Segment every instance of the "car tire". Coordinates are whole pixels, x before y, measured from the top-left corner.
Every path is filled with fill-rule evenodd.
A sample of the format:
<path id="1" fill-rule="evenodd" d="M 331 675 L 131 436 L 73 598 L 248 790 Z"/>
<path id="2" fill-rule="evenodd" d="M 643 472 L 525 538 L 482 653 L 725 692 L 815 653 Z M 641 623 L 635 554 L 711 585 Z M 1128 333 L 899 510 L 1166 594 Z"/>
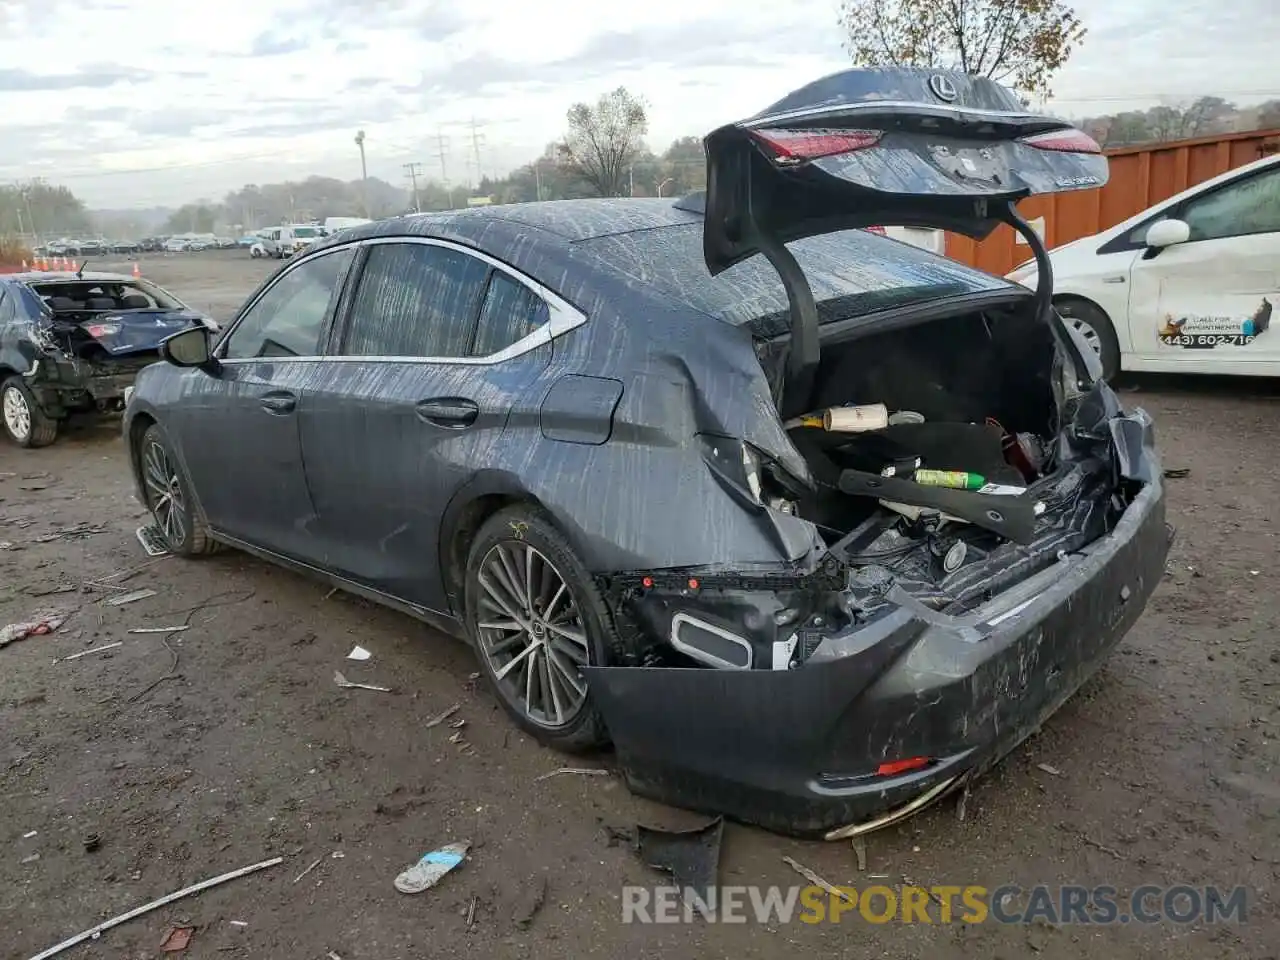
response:
<path id="1" fill-rule="evenodd" d="M 157 424 L 153 424 L 143 433 L 137 454 L 146 505 L 154 520 L 156 528 L 172 553 L 187 557 L 207 555 L 218 551 L 222 545 L 210 537 L 207 527 L 196 508 L 190 483 L 163 429 Z"/>
<path id="2" fill-rule="evenodd" d="M 5 379 L 0 387 L 0 419 L 6 435 L 12 443 L 24 448 L 40 448 L 52 444 L 57 437 L 59 422 L 44 413 L 31 390 L 20 376 L 15 375 Z"/>
<path id="3" fill-rule="evenodd" d="M 1088 301 L 1076 299 L 1066 299 L 1054 302 L 1055 307 L 1065 322 L 1074 327 L 1082 334 L 1098 355 L 1102 366 L 1104 379 L 1110 382 L 1120 371 L 1120 353 L 1115 329 L 1108 315 L 1098 306 Z"/>
<path id="4" fill-rule="evenodd" d="M 606 728 L 576 667 L 605 665 L 614 636 L 612 620 L 600 591 L 568 542 L 541 510 L 520 504 L 498 512 L 481 527 L 469 549 L 465 585 L 465 627 L 490 686 L 515 723 L 544 745 L 572 754 L 593 750 L 609 743 Z M 532 572 L 533 590 L 524 590 Z"/>

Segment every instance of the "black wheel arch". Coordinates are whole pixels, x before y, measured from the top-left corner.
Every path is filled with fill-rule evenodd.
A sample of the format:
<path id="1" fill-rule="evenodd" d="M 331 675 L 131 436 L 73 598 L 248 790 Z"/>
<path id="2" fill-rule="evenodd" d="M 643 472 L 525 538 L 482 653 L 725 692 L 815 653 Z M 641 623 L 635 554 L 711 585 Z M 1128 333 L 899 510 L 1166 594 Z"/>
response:
<path id="1" fill-rule="evenodd" d="M 578 531 L 572 529 L 538 497 L 521 484 L 517 478 L 502 471 L 491 470 L 480 472 L 453 495 L 442 517 L 438 549 L 440 574 L 450 612 L 461 619 L 465 614 L 465 586 L 468 555 L 474 538 L 489 518 L 505 508 L 516 505 L 526 505 L 544 512 L 584 564 L 590 569 L 589 555 L 584 549 Z"/>

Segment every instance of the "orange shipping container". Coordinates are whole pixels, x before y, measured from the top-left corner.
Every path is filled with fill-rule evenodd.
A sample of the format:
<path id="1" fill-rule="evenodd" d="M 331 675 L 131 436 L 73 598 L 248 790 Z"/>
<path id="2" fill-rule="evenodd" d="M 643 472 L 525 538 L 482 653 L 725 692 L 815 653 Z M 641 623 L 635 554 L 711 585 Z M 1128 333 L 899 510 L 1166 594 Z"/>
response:
<path id="1" fill-rule="evenodd" d="M 1050 249 L 1109 228 L 1194 185 L 1280 150 L 1280 128 L 1106 150 L 1110 165 L 1110 180 L 1102 189 L 1032 197 L 1018 205 L 1022 215 L 1038 227 Z M 1020 243 L 1011 228 L 1002 225 L 980 244 L 966 237 L 947 233 L 946 254 L 951 257 L 994 274 L 1004 275 L 1032 255 L 1026 243 Z"/>

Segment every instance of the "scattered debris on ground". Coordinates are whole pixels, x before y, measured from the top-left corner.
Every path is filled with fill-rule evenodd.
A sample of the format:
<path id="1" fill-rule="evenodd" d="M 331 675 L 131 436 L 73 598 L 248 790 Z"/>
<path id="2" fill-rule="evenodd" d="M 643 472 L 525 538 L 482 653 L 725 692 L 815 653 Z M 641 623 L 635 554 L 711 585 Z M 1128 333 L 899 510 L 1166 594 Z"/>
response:
<path id="1" fill-rule="evenodd" d="M 161 952 L 181 952 L 188 946 L 195 931 L 195 927 L 172 927 L 161 941 L 160 948 Z"/>
<path id="2" fill-rule="evenodd" d="M 1182 479 L 1190 476 L 1190 468 L 1168 468 L 1163 471 L 1163 477 L 1169 479 Z"/>
<path id="3" fill-rule="evenodd" d="M 101 923 L 54 946 L 31 958 L 31 960 L 46 960 L 89 939 L 96 939 L 104 932 L 130 920 L 181 899 L 210 888 L 283 863 L 283 857 L 275 857 L 209 879 L 177 891 Z"/>
<path id="4" fill-rule="evenodd" d="M 460 704 L 455 704 L 428 720 L 425 725 L 426 728 L 431 728 L 437 726 L 452 717 L 460 708 Z"/>
<path id="5" fill-rule="evenodd" d="M 460 841 L 443 846 L 424 855 L 415 863 L 400 873 L 394 880 L 395 889 L 404 894 L 418 894 L 434 886 L 448 873 L 463 862 L 471 845 L 469 841 Z"/>
<path id="6" fill-rule="evenodd" d="M 547 890 L 547 879 L 545 875 L 539 875 L 531 878 L 521 885 L 516 894 L 512 910 L 512 920 L 516 926 L 522 929 L 527 929 L 545 902 Z"/>
<path id="7" fill-rule="evenodd" d="M 128 633 L 133 634 L 166 634 L 185 631 L 189 629 L 189 625 L 183 624 L 179 625 L 160 627 L 151 627 L 133 628 L 129 629 Z"/>
<path id="8" fill-rule="evenodd" d="M 857 867 L 860 872 L 865 872 L 867 869 L 867 850 L 864 836 L 859 835 L 852 838 L 852 844 L 855 854 L 857 862 Z"/>
<path id="9" fill-rule="evenodd" d="M 1038 769 L 1052 776 L 1061 776 L 1061 771 L 1054 767 L 1046 763 L 1037 763 Z"/>
<path id="10" fill-rule="evenodd" d="M 315 860 L 294 879 L 293 883 L 296 884 L 318 867 L 323 860 L 322 857 Z"/>
<path id="11" fill-rule="evenodd" d="M 56 657 L 52 660 L 55 665 L 61 662 L 76 660 L 83 657 L 117 648 L 123 646 L 122 642 L 118 641 L 97 646 L 63 657 Z"/>
<path id="12" fill-rule="evenodd" d="M 162 534 L 155 525 L 137 527 L 136 534 L 137 538 L 148 556 L 155 558 L 166 556 L 170 553 Z"/>
<path id="13" fill-rule="evenodd" d="M 848 894 L 830 883 L 810 869 L 789 856 L 783 856 L 783 861 L 799 874 L 828 893 L 850 904 L 854 902 Z"/>
<path id="14" fill-rule="evenodd" d="M 12 642 L 35 636 L 41 636 L 51 634 L 60 628 L 66 621 L 69 615 L 39 615 L 29 621 L 11 624 L 0 628 L 0 648 Z"/>
<path id="15" fill-rule="evenodd" d="M 334 681 L 340 688 L 349 689 L 360 689 L 378 692 L 384 692 L 388 693 L 392 692 L 390 688 L 386 687 L 356 682 L 350 681 L 339 671 L 334 671 Z"/>
<path id="16" fill-rule="evenodd" d="M 558 769 L 541 775 L 535 778 L 535 782 L 540 782 L 561 775 L 602 776 L 607 776 L 611 774 L 609 769 L 593 768 L 562 767 Z"/>
<path id="17" fill-rule="evenodd" d="M 150 589 L 140 589 L 116 596 L 106 600 L 106 603 L 113 606 L 119 606 L 131 603 L 152 597 L 157 595 L 157 591 Z"/>
<path id="18" fill-rule="evenodd" d="M 366 649 L 358 645 L 356 645 L 347 656 L 347 659 L 355 661 L 368 661 L 371 657 L 371 653 Z"/>
<path id="19" fill-rule="evenodd" d="M 649 866 L 670 873 L 676 886 L 683 891 L 692 891 L 709 903 L 710 891 L 717 884 L 720 849 L 724 826 L 723 817 L 717 817 L 701 827 L 688 830 L 673 831 L 641 825 L 637 825 L 637 847 L 640 858 Z"/>

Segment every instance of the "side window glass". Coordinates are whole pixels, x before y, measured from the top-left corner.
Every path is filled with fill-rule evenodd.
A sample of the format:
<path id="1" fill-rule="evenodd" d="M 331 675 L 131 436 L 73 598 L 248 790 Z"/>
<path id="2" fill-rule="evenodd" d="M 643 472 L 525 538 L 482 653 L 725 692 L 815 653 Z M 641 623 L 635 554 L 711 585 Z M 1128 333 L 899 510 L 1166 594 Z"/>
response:
<path id="1" fill-rule="evenodd" d="M 1273 169 L 1190 202 L 1184 208 L 1183 218 L 1190 227 L 1190 239 L 1194 241 L 1226 238 L 1263 233 L 1280 232 L 1280 169 Z"/>
<path id="2" fill-rule="evenodd" d="M 330 302 L 341 285 L 355 253 L 349 249 L 335 252 L 300 265 L 281 277 L 254 305 L 229 335 L 223 356 L 228 359 L 268 357 L 315 356 L 321 353 L 321 340 Z"/>
<path id="3" fill-rule="evenodd" d="M 16 315 L 16 311 L 14 299 L 7 290 L 0 288 L 0 326 L 14 320 Z"/>
<path id="4" fill-rule="evenodd" d="M 468 355 L 488 266 L 476 257 L 444 247 L 411 243 L 392 243 L 371 246 L 353 303 L 341 353 L 348 356 L 419 357 L 462 357 Z"/>
<path id="5" fill-rule="evenodd" d="M 471 356 L 483 357 L 494 354 L 515 343 L 549 321 L 549 312 L 546 304 L 530 290 L 501 271 L 493 270 L 480 313 L 475 341 L 471 350 Z"/>

